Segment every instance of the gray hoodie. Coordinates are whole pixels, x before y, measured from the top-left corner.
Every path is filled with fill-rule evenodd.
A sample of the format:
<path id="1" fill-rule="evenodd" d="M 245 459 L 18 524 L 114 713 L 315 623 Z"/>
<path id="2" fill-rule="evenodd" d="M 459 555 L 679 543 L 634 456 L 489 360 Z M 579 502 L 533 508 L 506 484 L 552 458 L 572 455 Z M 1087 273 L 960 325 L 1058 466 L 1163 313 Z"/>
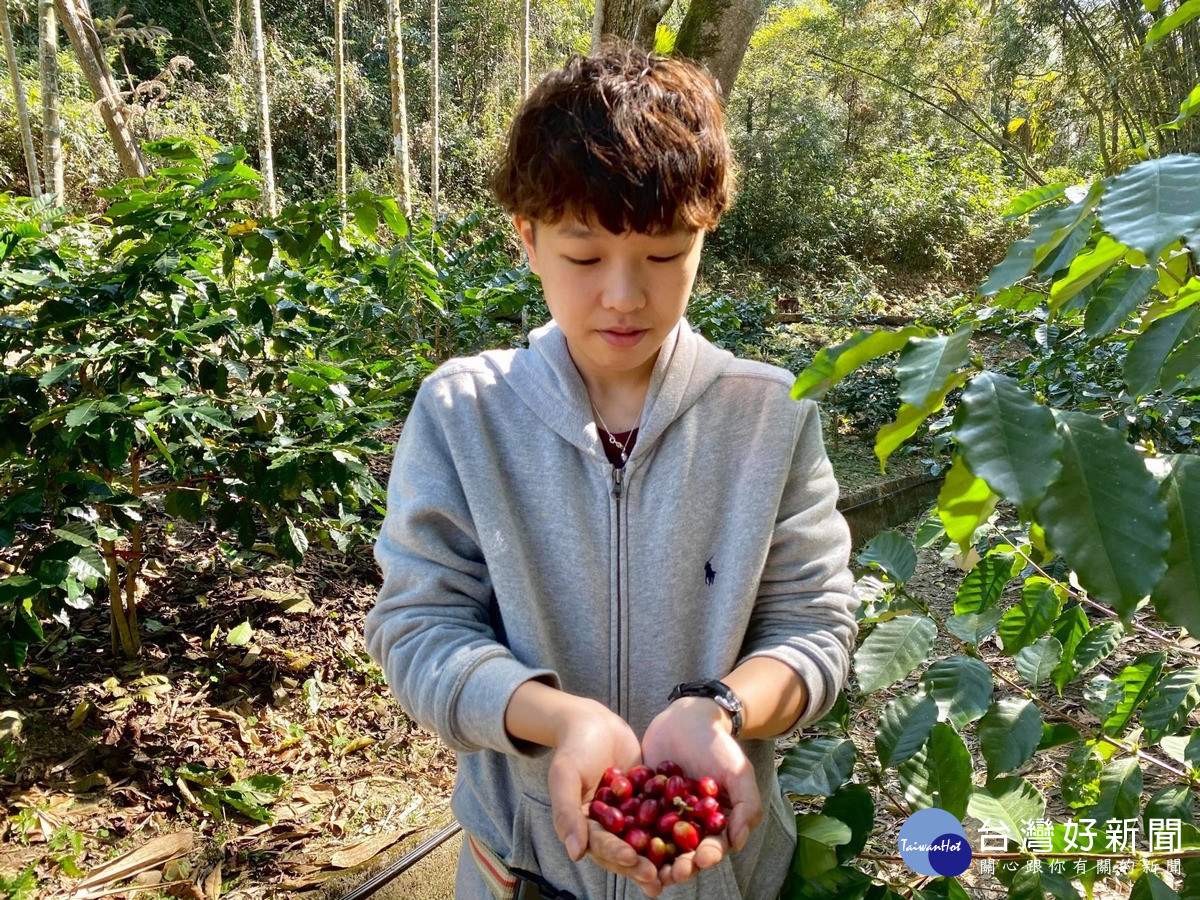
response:
<path id="1" fill-rule="evenodd" d="M 608 705 L 641 736 L 677 682 L 723 677 L 752 655 L 785 661 L 802 676 L 811 698 L 797 725 L 812 723 L 829 711 L 846 678 L 856 627 L 848 529 L 835 507 L 838 489 L 823 447 L 816 404 L 790 399 L 791 372 L 718 350 L 682 320 L 664 343 L 654 368 L 638 438 L 623 472 L 608 463 L 591 416 L 587 393 L 559 328 L 553 322 L 531 333 L 529 350 L 501 350 L 449 361 L 424 380 L 398 443 L 388 489 L 388 508 L 375 552 L 384 579 L 377 604 L 365 621 L 367 646 L 404 710 L 458 753 L 459 772 L 451 807 L 464 828 L 515 868 L 541 872 L 550 883 L 588 899 L 644 897 L 636 885 L 585 860 L 572 863 L 553 828 L 547 783 L 550 750 L 514 745 L 503 724 L 508 699 L 530 677 Z M 795 843 L 795 821 L 776 779 L 772 740 L 741 742 L 758 775 L 765 815 L 746 846 L 690 881 L 667 889 L 662 898 L 774 898 L 787 872 Z"/>

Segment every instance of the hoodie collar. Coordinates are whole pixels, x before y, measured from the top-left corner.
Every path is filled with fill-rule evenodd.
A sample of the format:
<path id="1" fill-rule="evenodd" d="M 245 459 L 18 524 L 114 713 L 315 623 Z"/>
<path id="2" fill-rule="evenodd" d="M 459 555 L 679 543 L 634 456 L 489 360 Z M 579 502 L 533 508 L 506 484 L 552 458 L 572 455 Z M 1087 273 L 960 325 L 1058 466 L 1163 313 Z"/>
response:
<path id="1" fill-rule="evenodd" d="M 562 330 L 552 321 L 530 333 L 529 349 L 517 353 L 512 365 L 504 376 L 512 388 L 540 419 L 567 441 L 600 460 L 607 460 L 592 413 L 586 388 L 570 354 Z M 642 422 L 630 459 L 635 460 L 651 450 L 661 435 L 677 417 L 683 414 L 726 369 L 733 357 L 728 351 L 717 348 L 692 329 L 684 317 L 664 340 L 651 375 Z"/>

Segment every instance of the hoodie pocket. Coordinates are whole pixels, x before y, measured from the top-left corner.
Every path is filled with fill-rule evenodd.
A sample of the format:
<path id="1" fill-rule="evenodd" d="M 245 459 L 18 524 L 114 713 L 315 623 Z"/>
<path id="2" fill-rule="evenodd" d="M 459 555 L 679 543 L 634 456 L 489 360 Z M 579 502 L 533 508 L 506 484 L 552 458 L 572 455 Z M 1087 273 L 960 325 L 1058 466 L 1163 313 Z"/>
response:
<path id="1" fill-rule="evenodd" d="M 560 855 L 566 860 L 566 853 L 553 826 L 552 808 L 549 803 L 526 793 L 520 793 L 515 810 L 512 840 L 512 856 L 508 863 L 510 867 L 540 874 L 557 887 L 555 868 L 555 858 Z M 554 853 L 556 846 L 561 853 Z"/>

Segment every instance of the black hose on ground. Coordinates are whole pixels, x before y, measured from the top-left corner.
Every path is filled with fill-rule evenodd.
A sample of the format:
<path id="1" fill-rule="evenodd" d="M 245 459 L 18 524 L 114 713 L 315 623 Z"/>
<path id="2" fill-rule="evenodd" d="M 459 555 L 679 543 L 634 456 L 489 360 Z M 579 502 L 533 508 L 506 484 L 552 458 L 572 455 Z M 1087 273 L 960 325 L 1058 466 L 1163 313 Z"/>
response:
<path id="1" fill-rule="evenodd" d="M 359 900 L 371 896 L 391 881 L 399 876 L 461 830 L 460 824 L 455 821 L 442 829 L 426 841 L 344 896 L 341 900 Z"/>

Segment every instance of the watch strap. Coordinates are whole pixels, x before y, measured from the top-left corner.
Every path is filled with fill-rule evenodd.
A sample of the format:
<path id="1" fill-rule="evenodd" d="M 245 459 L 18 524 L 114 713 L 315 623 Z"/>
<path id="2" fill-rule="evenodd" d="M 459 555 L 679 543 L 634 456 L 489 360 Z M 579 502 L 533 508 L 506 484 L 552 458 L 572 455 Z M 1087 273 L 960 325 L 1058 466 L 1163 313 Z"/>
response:
<path id="1" fill-rule="evenodd" d="M 713 700 L 730 714 L 732 725 L 731 737 L 738 738 L 742 729 L 743 721 L 743 704 L 735 692 L 721 680 L 710 680 L 681 683 L 672 690 L 668 698 L 669 703 L 684 697 L 692 696 L 705 697 Z"/>

